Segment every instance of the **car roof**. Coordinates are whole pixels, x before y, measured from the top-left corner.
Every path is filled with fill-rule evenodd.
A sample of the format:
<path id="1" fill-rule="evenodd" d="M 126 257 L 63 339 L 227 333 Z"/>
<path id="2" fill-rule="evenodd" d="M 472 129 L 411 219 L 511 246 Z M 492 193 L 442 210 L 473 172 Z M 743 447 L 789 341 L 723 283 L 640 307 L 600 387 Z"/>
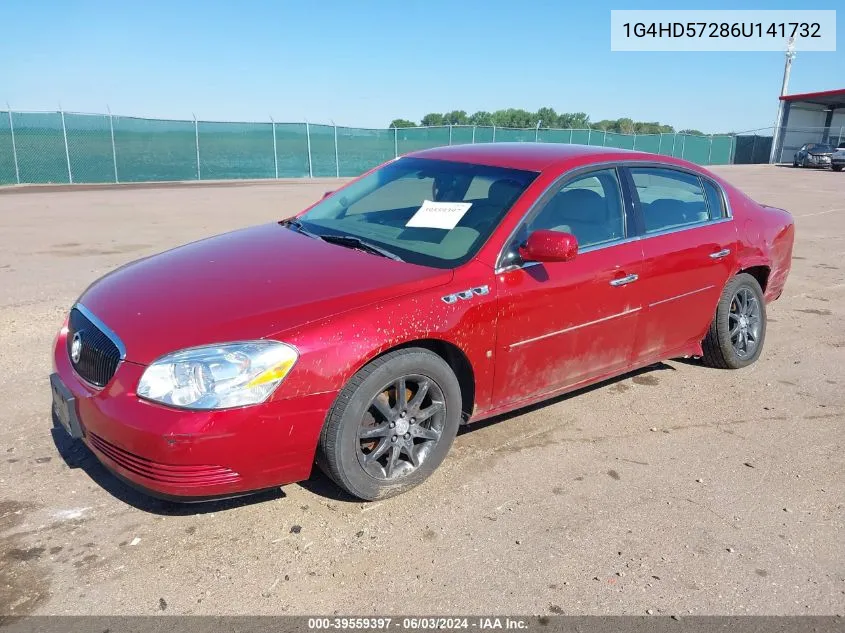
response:
<path id="1" fill-rule="evenodd" d="M 669 164 L 688 165 L 687 162 L 667 156 L 616 148 L 560 143 L 524 142 L 497 142 L 446 146 L 428 149 L 410 153 L 404 156 L 421 158 L 445 160 L 540 172 L 552 168 L 563 168 L 576 163 L 580 164 L 616 160 L 653 160 Z"/>

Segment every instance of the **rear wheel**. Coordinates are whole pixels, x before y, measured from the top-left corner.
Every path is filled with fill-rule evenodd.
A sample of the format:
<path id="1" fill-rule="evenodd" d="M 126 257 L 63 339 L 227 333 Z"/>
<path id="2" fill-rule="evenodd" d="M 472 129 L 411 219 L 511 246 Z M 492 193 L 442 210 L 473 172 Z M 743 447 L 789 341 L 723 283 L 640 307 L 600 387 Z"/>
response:
<path id="1" fill-rule="evenodd" d="M 366 501 L 397 495 L 423 482 L 443 461 L 453 442 L 460 422 L 461 408 L 460 385 L 449 365 L 439 356 L 424 348 L 407 348 L 388 353 L 365 366 L 355 375 L 341 392 L 327 419 L 321 435 L 318 460 L 321 469 L 341 487 L 351 494 Z"/>
<path id="2" fill-rule="evenodd" d="M 832 168 L 832 170 L 837 172 L 842 171 L 845 166 L 841 165 L 833 165 Z"/>
<path id="3" fill-rule="evenodd" d="M 728 369 L 738 369 L 748 366 L 758 359 L 762 351 L 766 329 L 766 314 L 763 293 L 757 280 L 749 274 L 741 273 L 730 280 L 724 290 L 716 309 L 716 313 L 702 345 L 704 353 L 703 359 L 705 364 L 712 367 Z"/>

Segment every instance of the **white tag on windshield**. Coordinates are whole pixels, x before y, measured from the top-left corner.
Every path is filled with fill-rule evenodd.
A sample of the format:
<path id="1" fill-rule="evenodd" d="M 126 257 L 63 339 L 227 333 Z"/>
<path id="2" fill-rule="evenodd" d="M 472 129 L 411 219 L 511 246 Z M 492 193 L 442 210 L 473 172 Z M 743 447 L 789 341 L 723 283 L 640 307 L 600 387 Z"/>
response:
<path id="1" fill-rule="evenodd" d="M 432 228 L 449 230 L 454 229 L 464 215 L 473 204 L 468 202 L 436 202 L 425 200 L 423 204 L 407 223 L 405 227 L 418 228 Z"/>

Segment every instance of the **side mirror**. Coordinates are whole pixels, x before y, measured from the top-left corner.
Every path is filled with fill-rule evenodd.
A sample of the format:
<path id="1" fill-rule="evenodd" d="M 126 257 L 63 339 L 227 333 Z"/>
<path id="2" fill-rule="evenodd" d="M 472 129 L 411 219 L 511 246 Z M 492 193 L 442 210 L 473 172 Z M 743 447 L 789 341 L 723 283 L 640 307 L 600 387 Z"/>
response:
<path id="1" fill-rule="evenodd" d="M 530 234 L 525 244 L 519 247 L 519 254 L 526 261 L 549 262 L 563 262 L 572 260 L 576 256 L 578 249 L 578 245 L 576 237 L 570 233 L 547 230 L 537 230 Z"/>
<path id="2" fill-rule="evenodd" d="M 328 191 L 326 191 L 323 195 L 323 199 L 324 199 L 334 193 L 333 189 Z"/>

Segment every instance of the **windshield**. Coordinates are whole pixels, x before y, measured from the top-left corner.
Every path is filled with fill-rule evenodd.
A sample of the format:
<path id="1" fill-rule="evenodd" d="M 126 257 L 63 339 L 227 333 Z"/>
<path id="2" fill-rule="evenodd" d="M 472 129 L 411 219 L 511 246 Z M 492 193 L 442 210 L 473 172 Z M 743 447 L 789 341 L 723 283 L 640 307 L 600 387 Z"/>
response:
<path id="1" fill-rule="evenodd" d="M 832 152 L 833 150 L 832 146 L 828 145 L 820 144 L 813 144 L 808 146 L 808 150 L 813 151 L 819 153 Z"/>
<path id="2" fill-rule="evenodd" d="M 298 219 L 302 229 L 317 236 L 344 236 L 357 238 L 411 263 L 441 268 L 452 268 L 472 258 L 516 200 L 539 174 L 533 172 L 456 162 L 415 158 L 400 158 L 352 184 L 340 192 L 326 198 Z M 355 245 L 354 240 L 347 240 L 345 244 Z"/>

